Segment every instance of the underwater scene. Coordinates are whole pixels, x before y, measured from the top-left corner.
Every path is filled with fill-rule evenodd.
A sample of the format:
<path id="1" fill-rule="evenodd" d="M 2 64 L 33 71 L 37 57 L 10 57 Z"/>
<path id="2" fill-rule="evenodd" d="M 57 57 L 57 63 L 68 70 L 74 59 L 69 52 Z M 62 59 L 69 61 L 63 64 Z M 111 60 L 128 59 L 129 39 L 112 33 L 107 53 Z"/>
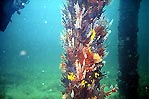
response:
<path id="1" fill-rule="evenodd" d="M 0 99 L 149 99 L 149 69 L 148 65 L 149 59 L 148 41 L 149 37 L 149 17 L 148 0 L 1 0 L 0 3 Z"/>

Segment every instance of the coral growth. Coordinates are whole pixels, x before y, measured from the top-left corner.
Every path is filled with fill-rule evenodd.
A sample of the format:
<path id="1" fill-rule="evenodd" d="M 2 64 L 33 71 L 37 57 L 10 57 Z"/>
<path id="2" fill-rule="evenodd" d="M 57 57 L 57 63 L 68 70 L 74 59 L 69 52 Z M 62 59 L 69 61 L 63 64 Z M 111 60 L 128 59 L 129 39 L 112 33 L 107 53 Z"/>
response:
<path id="1" fill-rule="evenodd" d="M 111 90 L 112 91 L 104 92 L 104 85 L 102 86 L 100 85 L 100 81 L 104 76 L 104 75 L 101 71 L 101 70 L 104 65 L 104 57 L 105 57 L 107 53 L 105 51 L 106 46 L 105 46 L 104 42 L 107 38 L 110 32 L 109 28 L 113 21 L 109 22 L 108 22 L 102 13 L 104 12 L 103 8 L 111 2 L 108 0 L 67 0 L 67 3 L 62 11 L 63 19 L 63 24 L 65 28 L 64 32 L 62 34 L 61 32 L 61 37 L 63 44 L 64 52 L 61 58 L 62 58 L 62 62 L 60 65 L 62 72 L 62 78 L 61 80 L 65 89 L 62 93 L 63 94 L 62 99 L 104 99 L 104 97 L 109 96 L 112 92 L 116 92 L 117 88 L 116 87 Z"/>

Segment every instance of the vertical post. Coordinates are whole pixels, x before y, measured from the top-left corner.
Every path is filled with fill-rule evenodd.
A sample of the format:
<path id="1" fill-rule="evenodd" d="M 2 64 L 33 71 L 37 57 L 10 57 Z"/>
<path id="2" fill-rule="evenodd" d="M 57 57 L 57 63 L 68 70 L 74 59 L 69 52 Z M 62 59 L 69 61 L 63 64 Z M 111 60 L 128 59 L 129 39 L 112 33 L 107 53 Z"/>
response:
<path id="1" fill-rule="evenodd" d="M 119 46 L 118 44 L 119 60 L 119 67 L 120 71 L 119 80 L 119 87 L 120 95 L 122 95 L 124 99 L 138 99 L 138 91 L 137 93 L 138 87 L 138 80 L 139 80 L 137 68 L 138 60 L 138 56 L 137 47 L 138 49 L 137 41 L 138 23 L 138 16 L 140 5 L 141 0 L 120 0 L 119 19 L 118 34 Z"/>
<path id="2" fill-rule="evenodd" d="M 102 13 L 104 12 L 103 8 L 107 5 L 108 5 L 110 0 L 67 0 L 67 3 L 62 11 L 63 17 L 63 24 L 65 28 L 64 32 L 61 36 L 63 43 L 64 50 L 64 54 L 62 56 L 62 60 L 63 60 L 60 66 L 62 71 L 62 82 L 65 89 L 62 93 L 63 94 L 62 99 L 103 99 L 107 96 L 109 96 L 112 92 L 116 92 L 117 89 L 115 88 L 105 93 L 104 90 L 104 86 L 100 86 L 100 81 L 103 77 L 105 74 L 101 72 L 101 70 L 104 65 L 104 57 L 106 53 L 105 50 L 106 46 L 104 42 L 111 31 L 109 30 L 109 26 L 110 26 L 112 22 L 108 22 L 105 17 Z"/>

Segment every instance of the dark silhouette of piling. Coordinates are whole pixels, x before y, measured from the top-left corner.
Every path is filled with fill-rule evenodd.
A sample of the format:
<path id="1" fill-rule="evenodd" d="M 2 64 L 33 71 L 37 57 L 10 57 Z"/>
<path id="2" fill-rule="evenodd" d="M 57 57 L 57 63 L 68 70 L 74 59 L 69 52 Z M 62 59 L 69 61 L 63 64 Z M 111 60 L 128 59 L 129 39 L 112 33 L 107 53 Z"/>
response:
<path id="1" fill-rule="evenodd" d="M 138 16 L 140 5 L 141 0 L 120 0 L 119 18 L 118 34 L 119 46 L 118 44 L 119 62 L 119 71 L 120 69 L 119 81 L 118 85 L 119 85 L 120 96 L 122 96 L 122 99 L 138 99 L 138 86 L 139 78 L 137 69 L 138 59 L 138 54 L 137 47 L 138 49 L 137 38 L 137 33 L 139 29 L 138 28 Z"/>

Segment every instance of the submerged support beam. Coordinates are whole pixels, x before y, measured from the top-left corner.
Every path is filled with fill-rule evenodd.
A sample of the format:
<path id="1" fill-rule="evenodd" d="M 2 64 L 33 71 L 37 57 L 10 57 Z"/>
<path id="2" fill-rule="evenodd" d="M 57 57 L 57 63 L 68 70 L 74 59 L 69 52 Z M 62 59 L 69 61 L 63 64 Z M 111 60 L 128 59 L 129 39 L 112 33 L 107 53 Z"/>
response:
<path id="1" fill-rule="evenodd" d="M 137 41 L 138 23 L 138 16 L 140 5 L 141 0 L 120 0 L 119 18 L 118 35 L 119 43 L 118 47 L 119 57 L 119 67 L 120 71 L 119 80 L 119 87 L 120 95 L 122 95 L 122 99 L 138 99 L 138 80 L 139 80 L 137 68 L 138 60 L 138 54 L 137 47 L 138 49 Z"/>
<path id="2" fill-rule="evenodd" d="M 62 99 L 105 99 L 103 98 L 110 96 L 114 91 L 115 93 L 117 89 L 116 85 L 113 89 L 109 89 L 111 90 L 106 92 L 104 90 L 105 85 L 100 85 L 100 80 L 104 77 L 105 73 L 101 73 L 103 72 L 101 70 L 104 65 L 104 58 L 106 55 L 105 49 L 106 49 L 105 41 L 110 32 L 109 28 L 113 21 L 109 22 L 108 22 L 104 15 L 102 14 L 104 11 L 104 7 L 110 3 L 110 0 L 67 0 L 67 2 L 62 11 L 63 17 L 63 24 L 65 28 L 64 31 L 61 36 L 63 43 L 64 53 L 62 56 L 61 71 L 62 69 L 62 78 L 61 80 L 65 89 L 62 93 L 63 94 Z"/>

